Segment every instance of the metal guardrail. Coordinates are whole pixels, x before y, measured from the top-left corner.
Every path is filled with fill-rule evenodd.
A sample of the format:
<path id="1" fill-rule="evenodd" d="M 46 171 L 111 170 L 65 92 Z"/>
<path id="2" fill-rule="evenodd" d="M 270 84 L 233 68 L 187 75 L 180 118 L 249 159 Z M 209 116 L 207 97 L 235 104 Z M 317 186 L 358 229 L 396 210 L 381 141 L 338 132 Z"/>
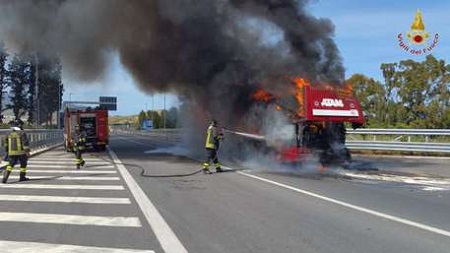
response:
<path id="1" fill-rule="evenodd" d="M 354 150 L 372 150 L 395 151 L 421 152 L 446 153 L 450 153 L 450 144 L 446 143 L 430 143 L 422 142 L 424 143 L 416 142 L 383 142 L 353 141 L 347 141 L 346 144 L 347 148 Z"/>
<path id="2" fill-rule="evenodd" d="M 356 150 L 373 150 L 396 151 L 417 152 L 450 153 L 450 129 L 359 129 L 355 130 L 351 129 L 347 129 L 347 136 L 346 145 L 349 149 Z"/>
<path id="3" fill-rule="evenodd" d="M 144 136 L 152 138 L 152 141 L 162 143 L 172 143 L 179 142 L 182 138 L 181 129 L 157 129 L 149 131 L 142 131 L 131 129 L 116 129 L 112 128 L 111 130 L 111 134 L 128 134 Z"/>
<path id="4" fill-rule="evenodd" d="M 63 136 L 63 131 L 61 130 L 34 129 L 29 130 L 25 129 L 25 133 L 26 133 L 30 143 L 30 147 L 31 151 L 42 149 L 50 146 L 55 145 L 62 143 L 64 139 Z M 0 129 L 0 135 L 3 140 L 3 137 L 12 130 L 6 129 Z M 0 153 L 4 155 L 4 149 L 0 147 Z"/>
<path id="5" fill-rule="evenodd" d="M 371 150 L 392 151 L 415 152 L 446 153 L 450 153 L 450 129 L 359 129 L 355 130 L 351 129 L 347 129 L 347 134 L 346 147 L 352 150 Z M 149 131 L 128 130 L 120 129 L 115 129 L 112 133 L 133 134 L 137 134 L 143 136 L 151 137 L 155 142 L 176 142 L 181 140 L 182 136 L 179 129 L 168 129 L 164 130 L 160 129 Z M 441 137 L 449 140 L 447 141 L 440 141 Z M 438 142 L 434 141 L 438 137 Z M 414 140 L 419 139 L 420 141 Z"/>
<path id="6" fill-rule="evenodd" d="M 434 136 L 438 135 L 439 136 L 450 136 L 450 129 L 368 129 L 360 128 L 362 129 L 357 129 L 355 130 L 351 129 L 347 129 L 347 134 L 363 134 L 384 135 L 415 135 Z"/>

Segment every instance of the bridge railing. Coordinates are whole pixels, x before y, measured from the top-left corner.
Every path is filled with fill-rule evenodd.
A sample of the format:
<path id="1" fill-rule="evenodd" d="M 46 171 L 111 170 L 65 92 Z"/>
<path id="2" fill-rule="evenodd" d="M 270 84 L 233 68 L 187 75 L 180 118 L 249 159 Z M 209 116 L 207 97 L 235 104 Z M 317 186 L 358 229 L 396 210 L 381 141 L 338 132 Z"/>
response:
<path id="1" fill-rule="evenodd" d="M 45 148 L 63 143 L 64 138 L 63 135 L 63 131 L 61 130 L 34 129 L 29 130 L 25 129 L 28 139 L 30 143 L 31 152 L 35 152 Z M 6 129 L 0 129 L 0 134 L 3 144 L 3 141 L 7 133 L 8 133 L 12 130 Z M 2 146 L 0 149 L 0 154 L 4 155 L 4 149 Z"/>
<path id="2" fill-rule="evenodd" d="M 137 135 L 145 137 L 151 138 L 153 142 L 166 143 L 175 143 L 181 141 L 182 137 L 182 134 L 181 129 L 156 129 L 148 131 L 142 131 L 133 129 L 121 128 L 111 128 L 111 134 L 128 134 Z"/>
<path id="3" fill-rule="evenodd" d="M 347 148 L 354 150 L 372 150 L 393 151 L 416 152 L 450 153 L 450 129 L 359 129 L 355 130 L 351 129 L 347 129 L 346 144 Z M 142 131 L 130 129 L 116 129 L 112 132 L 145 136 L 152 138 L 155 142 L 175 142 L 180 141 L 182 136 L 181 129 L 165 129 L 167 130 L 158 129 L 150 131 Z"/>

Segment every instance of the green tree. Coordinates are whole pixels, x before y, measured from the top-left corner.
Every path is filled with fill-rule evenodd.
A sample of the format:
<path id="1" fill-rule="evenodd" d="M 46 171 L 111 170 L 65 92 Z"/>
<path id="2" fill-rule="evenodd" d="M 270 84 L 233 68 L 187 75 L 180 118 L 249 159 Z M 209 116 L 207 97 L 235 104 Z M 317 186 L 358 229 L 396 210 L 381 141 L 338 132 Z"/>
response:
<path id="1" fill-rule="evenodd" d="M 429 105 L 426 109 L 426 114 L 428 119 L 427 123 L 428 123 L 427 127 L 450 128 L 450 120 L 449 116 L 450 110 L 450 65 L 446 64 L 444 60 L 438 60 L 430 54 L 426 59 L 424 63 L 429 75 L 430 88 L 428 98 Z"/>
<path id="2" fill-rule="evenodd" d="M 418 62 L 411 60 L 405 60 L 398 63 L 383 63 L 380 68 L 382 72 L 384 83 L 379 82 L 360 74 L 356 74 L 346 81 L 353 85 L 356 97 L 359 99 L 363 108 L 371 117 L 368 122 L 369 127 L 395 127 L 432 128 L 450 128 L 450 65 L 446 64 L 444 60 L 439 60 L 430 54 L 424 61 Z"/>
<path id="3" fill-rule="evenodd" d="M 62 67 L 60 61 L 58 57 L 49 57 L 39 56 L 38 59 L 37 69 L 38 73 L 38 86 L 39 84 L 38 93 L 38 109 L 40 113 L 39 117 L 37 120 L 39 124 L 46 123 L 47 125 L 52 121 L 52 117 L 55 112 L 59 111 L 59 108 L 61 101 L 63 86 L 61 78 L 62 72 Z"/>
<path id="4" fill-rule="evenodd" d="M 36 110 L 35 112 L 36 91 L 36 73 L 37 61 L 37 57 L 31 57 L 33 58 L 30 63 L 30 75 L 27 94 L 28 96 L 27 108 L 28 116 L 27 123 L 31 124 L 35 122 Z"/>
<path id="5" fill-rule="evenodd" d="M 396 99 L 395 97 L 397 89 L 399 85 L 398 80 L 398 76 L 396 72 L 397 63 L 383 63 L 380 67 L 384 80 L 384 91 L 385 89 L 384 98 L 384 105 L 383 112 L 384 112 L 382 116 L 381 121 L 386 123 L 388 125 L 393 125 L 393 120 L 396 115 L 396 111 L 393 109 L 396 108 L 395 103 Z"/>
<path id="6" fill-rule="evenodd" d="M 139 114 L 138 118 L 139 128 L 139 130 L 142 126 L 142 124 L 143 120 L 148 118 L 146 113 L 144 113 L 146 112 L 142 110 Z"/>
<path id="7" fill-rule="evenodd" d="M 166 127 L 169 128 L 176 128 L 178 125 L 178 109 L 175 107 L 171 107 L 167 113 L 167 118 Z"/>
<path id="8" fill-rule="evenodd" d="M 9 106 L 13 111 L 15 118 L 19 118 L 25 114 L 27 110 L 27 85 L 29 81 L 29 73 L 30 65 L 26 60 L 25 62 L 25 57 L 19 55 L 15 55 L 12 61 L 10 68 L 11 86 L 11 90 L 9 95 L 11 103 Z"/>
<path id="9" fill-rule="evenodd" d="M 368 116 L 368 120 L 367 125 L 377 125 L 377 122 L 381 122 L 385 117 L 385 110 L 386 106 L 385 95 L 385 90 L 383 85 L 379 82 L 373 79 L 363 75 L 359 74 L 353 74 L 346 82 L 352 84 L 355 95 L 359 100 L 363 110 Z"/>
<path id="10" fill-rule="evenodd" d="M 5 108 L 4 100 L 4 95 L 6 94 L 6 90 L 10 85 L 9 70 L 8 72 L 7 65 L 7 59 L 8 55 L 5 48 L 3 41 L 0 41 L 0 123 L 3 123 L 3 112 Z"/>
<path id="11" fill-rule="evenodd" d="M 147 111 L 148 118 L 153 120 L 153 127 L 156 129 L 161 128 L 163 127 L 163 123 L 161 115 L 156 111 L 152 111 L 151 110 Z"/>

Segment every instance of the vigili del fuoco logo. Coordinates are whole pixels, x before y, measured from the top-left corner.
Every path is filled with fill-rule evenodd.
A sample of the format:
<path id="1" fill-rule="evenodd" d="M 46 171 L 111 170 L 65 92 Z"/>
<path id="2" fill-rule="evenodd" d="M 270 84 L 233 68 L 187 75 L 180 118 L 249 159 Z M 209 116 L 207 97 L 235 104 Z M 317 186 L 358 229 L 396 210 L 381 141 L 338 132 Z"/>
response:
<path id="1" fill-rule="evenodd" d="M 399 46 L 405 51 L 410 53 L 414 55 L 418 55 L 429 54 L 436 46 L 438 42 L 439 36 L 437 33 L 430 37 L 430 33 L 425 30 L 425 27 L 420 10 L 417 10 L 414 20 L 411 26 L 411 30 L 406 33 L 405 37 L 403 33 L 398 34 L 398 38 Z"/>

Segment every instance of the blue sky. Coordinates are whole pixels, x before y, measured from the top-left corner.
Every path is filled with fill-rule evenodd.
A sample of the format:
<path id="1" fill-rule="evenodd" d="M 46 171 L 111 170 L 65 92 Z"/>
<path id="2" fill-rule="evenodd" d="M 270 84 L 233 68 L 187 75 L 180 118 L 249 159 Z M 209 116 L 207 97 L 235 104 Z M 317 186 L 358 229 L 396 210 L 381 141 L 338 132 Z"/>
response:
<path id="1" fill-rule="evenodd" d="M 342 1 L 332 0 L 315 0 L 310 2 L 308 9 L 313 16 L 331 19 L 335 26 L 335 40 L 342 56 L 347 78 L 356 73 L 361 73 L 379 80 L 383 79 L 379 68 L 381 63 L 396 62 L 406 59 L 423 60 L 425 56 L 415 56 L 400 49 L 397 39 L 398 34 L 408 32 L 417 9 L 421 9 L 426 30 L 431 34 L 439 33 L 439 41 L 437 46 L 433 51 L 433 55 L 450 63 L 450 12 L 450 1 L 436 0 L 431 1 L 417 0 L 399 1 L 375 0 L 371 1 L 357 0 Z M 118 111 L 110 113 L 114 115 L 126 115 L 135 114 L 146 107 L 152 110 L 152 95 L 141 92 L 137 87 L 133 79 L 121 65 L 117 57 L 113 56 L 109 67 L 103 79 L 89 84 L 73 80 L 64 75 L 65 90 L 64 99 L 97 101 L 99 96 L 118 96 Z M 154 109 L 163 109 L 163 94 L 154 94 Z M 179 102 L 174 95 L 166 94 L 166 107 L 178 106 Z"/>

